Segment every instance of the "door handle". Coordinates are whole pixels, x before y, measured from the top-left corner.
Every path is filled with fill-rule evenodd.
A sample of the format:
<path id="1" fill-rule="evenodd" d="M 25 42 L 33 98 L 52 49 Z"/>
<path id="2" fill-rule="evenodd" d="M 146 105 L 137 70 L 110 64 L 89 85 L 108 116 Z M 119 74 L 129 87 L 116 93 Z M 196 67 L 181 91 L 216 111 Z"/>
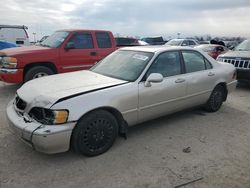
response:
<path id="1" fill-rule="evenodd" d="M 214 76 L 215 74 L 211 72 L 210 73 L 209 71 L 208 76 Z"/>
<path id="2" fill-rule="evenodd" d="M 185 82 L 185 79 L 179 78 L 176 80 L 175 79 L 175 83 L 180 83 Z"/>
<path id="3" fill-rule="evenodd" d="M 91 57 L 92 56 L 96 56 L 97 54 L 97 52 L 90 52 Z"/>

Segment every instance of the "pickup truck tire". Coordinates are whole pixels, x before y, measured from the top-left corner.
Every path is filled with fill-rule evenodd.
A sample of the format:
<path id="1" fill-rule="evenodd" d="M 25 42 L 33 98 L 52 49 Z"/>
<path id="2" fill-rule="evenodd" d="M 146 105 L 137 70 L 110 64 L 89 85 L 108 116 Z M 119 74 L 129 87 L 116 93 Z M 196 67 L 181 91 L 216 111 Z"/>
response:
<path id="1" fill-rule="evenodd" d="M 87 156 L 95 156 L 103 153 L 107 151 L 113 144 L 118 134 L 118 124 L 116 119 L 110 112 L 103 110 L 96 110 L 82 117 L 78 122 L 75 128 L 74 127 L 71 143 L 76 152 L 80 153 Z"/>
<path id="2" fill-rule="evenodd" d="M 219 85 L 217 85 L 212 92 L 208 101 L 205 106 L 206 111 L 211 112 L 215 112 L 219 110 L 223 102 L 224 97 L 225 93 L 225 91 L 223 87 Z"/>
<path id="3" fill-rule="evenodd" d="M 49 68 L 44 66 L 36 66 L 31 68 L 26 72 L 26 74 L 24 76 L 24 82 L 26 82 L 33 79 L 39 78 L 45 76 L 51 75 L 55 73 Z"/>

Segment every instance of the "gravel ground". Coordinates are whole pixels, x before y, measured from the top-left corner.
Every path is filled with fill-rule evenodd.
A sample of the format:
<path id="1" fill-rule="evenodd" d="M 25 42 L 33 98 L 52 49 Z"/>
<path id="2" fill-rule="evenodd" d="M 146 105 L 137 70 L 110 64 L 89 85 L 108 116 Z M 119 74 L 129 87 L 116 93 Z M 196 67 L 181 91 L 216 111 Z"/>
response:
<path id="1" fill-rule="evenodd" d="M 62 188 L 67 187 L 96 187 L 115 188 L 124 187 L 128 188 L 133 187 L 143 188 L 160 187 L 169 188 L 194 180 L 201 179 L 182 187 L 189 188 L 201 188 L 205 187 L 214 188 L 226 188 L 230 187 L 245 188 L 250 188 L 250 85 L 242 85 L 238 86 L 235 92 L 229 95 L 228 99 L 219 112 L 215 113 L 207 113 L 199 109 L 192 109 L 135 126 L 129 129 L 128 139 L 118 138 L 114 145 L 109 151 L 102 155 L 91 158 L 79 155 L 71 151 L 64 153 L 52 155 L 46 155 L 34 151 L 16 138 L 9 132 L 5 115 L 6 105 L 13 96 L 19 85 L 10 85 L 0 82 L 0 188 L 25 187 L 58 187 Z"/>

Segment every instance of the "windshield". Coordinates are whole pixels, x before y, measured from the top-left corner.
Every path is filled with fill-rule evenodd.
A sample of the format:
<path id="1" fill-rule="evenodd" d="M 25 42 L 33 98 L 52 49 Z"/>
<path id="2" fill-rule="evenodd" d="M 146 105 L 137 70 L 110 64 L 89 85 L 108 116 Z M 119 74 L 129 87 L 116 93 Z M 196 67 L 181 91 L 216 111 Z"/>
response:
<path id="1" fill-rule="evenodd" d="M 237 51 L 250 51 L 250 40 L 246 40 L 244 41 L 238 45 L 235 49 Z"/>
<path id="2" fill-rule="evenodd" d="M 171 40 L 167 42 L 166 45 L 179 46 L 181 44 L 182 40 Z"/>
<path id="3" fill-rule="evenodd" d="M 60 46 L 68 35 L 69 35 L 69 32 L 61 31 L 57 31 L 59 32 L 56 32 L 44 40 L 40 45 L 43 46 L 47 47 L 56 48 Z"/>
<path id="4" fill-rule="evenodd" d="M 119 50 L 111 54 L 105 58 L 100 62 L 90 69 L 91 71 L 107 76 L 123 80 L 130 81 L 135 81 L 140 75 L 146 66 L 153 56 L 153 53 L 148 52 L 130 51 L 123 50 Z"/>

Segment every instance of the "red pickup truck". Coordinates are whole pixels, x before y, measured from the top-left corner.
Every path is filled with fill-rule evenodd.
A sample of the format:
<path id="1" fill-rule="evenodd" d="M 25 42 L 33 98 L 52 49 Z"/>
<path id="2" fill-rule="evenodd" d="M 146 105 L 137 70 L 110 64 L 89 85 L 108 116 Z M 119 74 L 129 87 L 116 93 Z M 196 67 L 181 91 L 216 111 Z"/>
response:
<path id="1" fill-rule="evenodd" d="M 75 71 L 84 69 L 88 69 L 95 63 L 117 49 L 115 39 L 110 31 L 96 30 L 61 30 L 56 32 L 40 44 L 33 46 L 23 47 L 8 49 L 0 51 L 0 80 L 10 83 L 22 83 L 36 78 L 53 74 Z"/>

